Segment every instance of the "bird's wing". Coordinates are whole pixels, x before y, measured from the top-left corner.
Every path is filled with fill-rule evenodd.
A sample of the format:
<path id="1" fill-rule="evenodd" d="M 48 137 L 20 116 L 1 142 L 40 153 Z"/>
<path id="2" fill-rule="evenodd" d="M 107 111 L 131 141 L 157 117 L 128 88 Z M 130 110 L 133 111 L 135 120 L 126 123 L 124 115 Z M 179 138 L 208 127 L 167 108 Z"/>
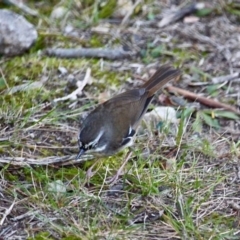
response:
<path id="1" fill-rule="evenodd" d="M 140 88 L 138 89 L 133 89 L 122 93 L 117 95 L 114 97 L 105 102 L 104 105 L 107 107 L 111 107 L 112 104 L 114 104 L 114 107 L 124 106 L 125 105 L 139 101 L 143 100 L 145 101 L 147 97 L 148 93 L 146 92 L 144 88 Z"/>
<path id="2" fill-rule="evenodd" d="M 145 112 L 146 112 L 148 106 L 152 99 L 152 96 L 148 98 L 148 92 L 143 88 L 138 88 L 140 89 L 135 89 L 125 92 L 114 97 L 104 103 L 104 108 L 112 114 L 110 114 L 112 117 L 111 122 L 114 122 L 114 126 L 120 125 L 122 124 L 126 124 L 126 126 L 130 126 L 133 128 L 135 128 Z M 124 117 L 126 121 L 120 121 L 119 123 L 119 118 L 121 118 Z M 128 127 L 127 127 L 125 131 L 128 131 Z M 125 128 L 126 127 L 121 127 L 121 129 Z"/>

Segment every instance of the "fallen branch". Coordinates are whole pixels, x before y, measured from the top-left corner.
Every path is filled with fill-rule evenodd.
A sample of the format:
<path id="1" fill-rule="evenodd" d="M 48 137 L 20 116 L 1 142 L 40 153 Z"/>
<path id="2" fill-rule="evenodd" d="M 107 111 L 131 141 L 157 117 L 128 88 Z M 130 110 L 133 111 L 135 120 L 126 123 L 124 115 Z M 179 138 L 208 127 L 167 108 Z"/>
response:
<path id="1" fill-rule="evenodd" d="M 121 48 L 110 49 L 96 48 L 85 48 L 67 49 L 63 49 L 60 48 L 56 49 L 46 49 L 45 52 L 46 55 L 51 56 L 62 58 L 79 58 L 83 57 L 96 58 L 104 58 L 113 60 L 127 58 L 134 54 L 132 53 L 134 52 L 126 51 L 125 51 Z"/>
<path id="2" fill-rule="evenodd" d="M 158 25 L 159 28 L 164 27 L 172 23 L 182 19 L 183 18 L 187 15 L 189 15 L 196 12 L 196 11 L 200 10 L 207 7 L 206 6 L 206 5 L 207 4 L 199 2 L 201 3 L 195 3 L 188 6 L 186 6 L 174 12 L 165 14 L 165 15 L 162 19 Z"/>
<path id="3" fill-rule="evenodd" d="M 215 108 L 222 108 L 226 110 L 228 110 L 240 115 L 240 111 L 236 108 L 227 104 L 223 103 L 220 102 L 215 100 L 204 97 L 189 91 L 172 86 L 167 86 L 166 89 L 171 92 L 177 93 L 185 97 L 186 98 L 196 101 L 197 101 L 207 106 Z"/>
<path id="4" fill-rule="evenodd" d="M 68 156 L 59 157 L 53 156 L 45 158 L 39 159 L 35 159 L 20 157 L 8 157 L 0 158 L 0 163 L 8 164 L 13 165 L 20 166 L 39 165 L 58 165 L 65 166 L 79 163 L 84 162 L 88 160 L 91 160 L 93 157 L 89 155 L 82 156 L 80 159 L 76 160 L 76 155 L 66 155 Z"/>

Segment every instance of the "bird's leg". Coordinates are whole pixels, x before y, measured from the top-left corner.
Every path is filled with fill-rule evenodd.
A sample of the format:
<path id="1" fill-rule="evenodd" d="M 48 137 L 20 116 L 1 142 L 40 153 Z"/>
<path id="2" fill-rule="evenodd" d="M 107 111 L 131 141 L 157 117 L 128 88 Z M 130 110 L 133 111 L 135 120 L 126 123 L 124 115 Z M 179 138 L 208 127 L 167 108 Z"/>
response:
<path id="1" fill-rule="evenodd" d="M 97 159 L 99 160 L 96 160 L 94 164 L 87 170 L 86 174 L 87 182 L 91 179 L 91 177 L 95 175 L 97 173 L 98 169 L 96 171 L 92 171 L 95 166 L 101 161 L 101 158 Z"/>
<path id="2" fill-rule="evenodd" d="M 119 168 L 117 172 L 110 180 L 106 181 L 107 184 L 111 184 L 111 185 L 115 184 L 119 177 L 122 173 L 122 171 L 124 167 L 127 163 L 130 158 L 131 158 L 132 154 L 132 150 L 130 148 L 123 163 L 120 168 Z"/>

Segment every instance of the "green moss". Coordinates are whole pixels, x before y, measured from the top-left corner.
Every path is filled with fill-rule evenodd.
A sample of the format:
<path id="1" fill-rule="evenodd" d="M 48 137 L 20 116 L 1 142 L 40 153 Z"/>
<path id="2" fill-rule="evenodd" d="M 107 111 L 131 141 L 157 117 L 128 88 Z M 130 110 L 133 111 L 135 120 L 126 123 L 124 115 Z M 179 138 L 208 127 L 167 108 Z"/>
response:
<path id="1" fill-rule="evenodd" d="M 52 83 L 50 79 L 51 75 L 56 75 L 59 66 L 63 66 L 69 71 L 81 68 L 83 65 L 86 69 L 86 59 L 75 59 L 73 60 L 65 59 L 49 58 L 44 56 L 42 57 L 37 56 L 35 53 L 19 57 L 15 57 L 10 59 L 3 64 L 2 69 L 3 72 L 9 87 L 15 86 L 18 84 L 22 84 L 24 80 L 30 80 L 37 81 L 41 80 L 41 76 L 44 74 L 47 74 L 49 78 L 49 82 Z"/>
<path id="2" fill-rule="evenodd" d="M 6 167 L 3 172 L 4 172 L 4 176 L 5 180 L 8 180 L 12 182 L 14 181 L 18 181 L 19 180 L 17 175 L 10 171 L 6 171 Z"/>
<path id="3" fill-rule="evenodd" d="M 51 46 L 55 47 L 56 46 L 56 42 L 62 44 L 58 47 L 64 48 L 68 48 L 80 46 L 78 45 L 86 43 L 86 40 L 79 39 L 75 39 L 70 36 L 65 35 L 61 35 L 63 34 L 57 32 L 39 31 L 39 36 L 37 42 L 38 43 L 35 43 L 37 50 L 39 46 L 39 49 L 50 48 Z M 74 26 L 78 29 L 81 25 L 81 21 L 80 24 L 78 19 L 73 25 Z"/>
<path id="4" fill-rule="evenodd" d="M 28 240 L 53 240 L 55 239 L 51 237 L 51 233 L 47 232 L 43 232 L 45 231 L 41 232 L 40 232 L 33 237 L 35 238 L 30 237 L 26 239 Z"/>
<path id="5" fill-rule="evenodd" d="M 38 35 L 37 41 L 36 41 L 32 47 L 31 46 L 30 53 L 38 52 L 37 51 L 45 48 L 48 46 L 44 43 L 46 43 L 45 41 L 45 37 L 42 35 Z"/>
<path id="6" fill-rule="evenodd" d="M 99 11 L 98 16 L 101 20 L 101 18 L 106 18 L 110 17 L 113 13 L 117 5 L 117 1 L 115 0 L 107 0 L 106 2 L 102 1 L 102 2 L 100 6 L 101 9 Z"/>
<path id="7" fill-rule="evenodd" d="M 93 35 L 91 38 L 90 42 L 90 46 L 94 48 L 95 46 L 95 48 L 99 47 L 103 47 L 103 44 L 99 35 Z"/>
<path id="8" fill-rule="evenodd" d="M 77 176 L 80 178 L 84 178 L 85 176 L 85 172 L 83 172 L 80 168 L 74 167 L 72 167 L 68 168 L 65 167 L 61 168 L 56 171 L 53 168 L 53 173 L 56 179 L 64 179 L 62 178 L 69 180 L 71 180 Z M 76 179 L 77 181 L 77 178 Z"/>
<path id="9" fill-rule="evenodd" d="M 96 65 L 92 68 L 93 72 L 92 74 L 97 80 L 98 78 L 98 86 L 101 90 L 101 88 L 106 89 L 106 86 L 109 90 L 109 86 L 115 85 L 113 86 L 118 86 L 122 85 L 125 80 L 129 77 L 129 74 L 124 72 L 120 74 L 118 72 L 110 71 L 99 71 L 99 67 L 100 66 Z"/>
<path id="10" fill-rule="evenodd" d="M 200 55 L 195 51 L 191 49 L 178 49 L 176 48 L 172 50 L 172 55 L 179 59 L 181 59 L 183 61 L 193 60 L 197 60 L 198 59 Z"/>
<path id="11" fill-rule="evenodd" d="M 7 80 L 8 85 L 11 87 L 11 86 L 15 86 L 19 83 L 23 83 L 23 80 L 33 80 L 37 81 L 42 73 L 43 69 L 47 67 L 46 64 L 47 66 L 45 59 L 40 57 L 35 54 L 30 54 L 26 55 L 12 58 L 5 62 L 3 66 L 3 71 Z"/>
<path id="12" fill-rule="evenodd" d="M 227 219 L 225 215 L 219 212 L 213 212 L 211 215 L 207 216 L 206 217 L 203 222 L 205 224 L 210 223 L 210 224 L 214 223 L 214 225 L 224 225 L 228 228 L 232 228 L 236 219 L 235 217 L 230 217 L 230 215 Z"/>
<path id="13" fill-rule="evenodd" d="M 95 0 L 82 0 L 81 3 L 84 9 L 85 8 L 92 6 L 94 4 Z"/>
<path id="14" fill-rule="evenodd" d="M 67 236 L 69 237 L 63 237 L 62 240 L 82 240 L 83 238 L 71 235 Z"/>

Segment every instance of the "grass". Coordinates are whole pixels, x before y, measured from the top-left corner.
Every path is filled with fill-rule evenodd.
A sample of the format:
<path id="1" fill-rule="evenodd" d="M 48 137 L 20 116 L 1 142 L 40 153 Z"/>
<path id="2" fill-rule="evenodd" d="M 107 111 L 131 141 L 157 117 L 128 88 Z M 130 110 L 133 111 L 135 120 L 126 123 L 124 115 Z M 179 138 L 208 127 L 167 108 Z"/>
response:
<path id="1" fill-rule="evenodd" d="M 216 118 L 212 118 L 213 110 L 180 110 L 180 120 L 177 130 L 170 124 L 159 123 L 160 129 L 154 126 L 150 129 L 143 128 L 134 146 L 133 156 L 125 167 L 124 172 L 117 184 L 109 185 L 106 181 L 113 176 L 121 165 L 126 155 L 125 151 L 109 158 L 104 158 L 93 169 L 97 172 L 90 180 L 86 178 L 86 172 L 95 160 L 67 166 L 55 165 L 39 165 L 17 166 L 10 162 L 6 164 L 0 163 L 0 237 L 8 238 L 17 236 L 23 239 L 174 239 L 239 239 L 239 193 L 238 174 L 239 142 L 218 131 L 221 126 L 218 116 L 227 117 L 236 124 L 238 118 L 228 112 L 215 111 Z M 132 72 L 121 70 L 113 71 L 111 62 L 90 59 L 58 59 L 41 56 L 42 46 L 76 46 L 80 43 L 58 33 L 48 34 L 51 22 L 48 18 L 48 25 L 41 28 L 41 35 L 35 49 L 21 57 L 9 58 L 2 58 L 0 75 L 0 161 L 8 157 L 41 160 L 49 157 L 76 156 L 78 150 L 77 137 L 82 116 L 92 108 L 101 93 L 116 93 L 119 89 L 131 84 Z M 141 64 L 162 61 L 174 61 L 177 66 L 184 66 L 184 63 L 191 62 L 192 66 L 182 67 L 185 73 L 195 75 L 198 81 L 210 79 L 212 75 L 196 67 L 201 58 L 209 56 L 207 51 L 203 55 L 192 49 L 184 49 L 172 46 L 172 42 L 161 44 L 148 44 L 140 59 L 135 59 L 126 63 L 137 61 Z M 54 102 L 53 100 L 71 93 L 76 87 L 69 81 L 68 76 L 72 74 L 77 81 L 83 79 L 87 67 L 92 69 L 93 84 L 84 87 L 84 95 L 79 97 L 76 102 L 66 101 Z M 96 4 L 84 2 L 87 11 L 94 11 L 95 15 L 86 20 L 86 15 L 80 16 L 76 9 L 70 19 L 79 24 L 94 25 L 99 23 L 101 14 Z M 82 41 L 87 46 L 104 46 L 106 40 L 94 34 L 92 38 Z M 40 82 L 41 87 L 21 89 L 11 94 L 8 90 L 27 82 L 27 83 Z M 68 70 L 67 75 L 61 75 L 57 69 L 62 66 Z M 172 39 L 176 45 L 178 40 Z M 153 38 L 147 41 L 153 42 Z"/>
<path id="2" fill-rule="evenodd" d="M 180 152 L 177 163 L 174 159 L 163 167 L 164 161 L 160 161 L 163 146 L 159 150 L 160 155 L 155 153 L 146 159 L 141 157 L 141 154 L 136 153 L 138 160 L 132 160 L 127 166 L 121 181 L 115 186 L 110 186 L 104 183 L 107 177 L 112 176 L 121 163 L 121 156 L 116 156 L 102 162 L 95 176 L 94 175 L 87 186 L 84 168 L 75 166 L 71 167 L 26 167 L 15 170 L 9 165 L 1 170 L 2 183 L 6 183 L 3 193 L 7 200 L 16 202 L 14 207 L 23 213 L 27 212 L 32 220 L 27 224 L 41 223 L 41 230 L 32 228 L 25 229 L 30 239 L 42 239 L 59 236 L 63 239 L 73 238 L 78 239 L 121 239 L 138 238 L 142 237 L 146 239 L 159 238 L 178 238 L 183 237 L 189 239 L 221 239 L 231 236 L 234 231 L 231 227 L 235 220 L 232 213 L 226 213 L 222 207 L 228 196 L 227 181 L 228 176 L 225 169 L 226 163 L 213 162 L 216 160 L 206 155 L 205 144 L 202 144 L 202 149 L 193 144 Z M 21 217 L 21 213 L 15 213 L 16 210 L 11 212 L 15 218 Z M 207 158 L 209 163 L 203 164 Z M 55 129 L 55 125 L 49 125 Z M 138 151 L 138 144 L 135 150 Z"/>
<path id="3" fill-rule="evenodd" d="M 226 162 L 216 161 L 215 146 L 219 144 L 200 137 L 196 142 L 189 141 L 189 134 L 186 130 L 184 125 L 187 121 L 191 130 L 191 124 L 186 117 L 179 126 L 177 138 L 178 147 L 167 148 L 163 145 L 169 141 L 168 134 L 163 133 L 161 141 L 157 136 L 150 140 L 144 136 L 138 140 L 135 146 L 135 159 L 129 162 L 125 169 L 125 173 L 117 186 L 110 186 L 104 182 L 108 177 L 113 176 L 115 172 L 120 166 L 124 155 L 121 154 L 104 160 L 96 168 L 97 172 L 86 186 L 86 171 L 93 161 L 78 166 L 60 167 L 48 166 L 30 167 L 13 167 L 9 164 L 2 168 L 0 172 L 4 198 L 2 207 L 7 206 L 13 202 L 15 206 L 11 212 L 12 217 L 25 224 L 24 231 L 30 239 L 54 239 L 59 236 L 63 239 L 130 239 L 151 239 L 178 238 L 193 239 L 224 239 L 233 235 L 235 222 L 234 213 L 222 209 L 228 197 Z M 7 137 L 1 143 L 0 148 L 3 155 L 39 158 L 49 156 L 77 153 L 78 114 L 84 110 L 85 106 L 73 110 L 67 109 L 66 102 L 55 106 L 45 103 L 40 99 L 37 105 L 33 103 L 42 90 L 38 91 L 33 91 L 12 95 L 11 98 L 4 97 L 1 117 L 4 123 L 2 134 Z M 141 157 L 142 150 L 147 140 L 152 143 L 147 144 L 157 151 L 145 158 Z M 232 155 L 237 155 L 237 143 L 232 143 L 222 138 L 220 144 L 229 145 L 232 150 Z M 46 90 L 50 95 L 45 98 L 50 98 L 54 93 Z M 29 221 L 25 222 L 25 213 Z M 39 229 L 36 224 L 42 224 Z M 22 100 L 20 105 L 19 96 Z"/>

